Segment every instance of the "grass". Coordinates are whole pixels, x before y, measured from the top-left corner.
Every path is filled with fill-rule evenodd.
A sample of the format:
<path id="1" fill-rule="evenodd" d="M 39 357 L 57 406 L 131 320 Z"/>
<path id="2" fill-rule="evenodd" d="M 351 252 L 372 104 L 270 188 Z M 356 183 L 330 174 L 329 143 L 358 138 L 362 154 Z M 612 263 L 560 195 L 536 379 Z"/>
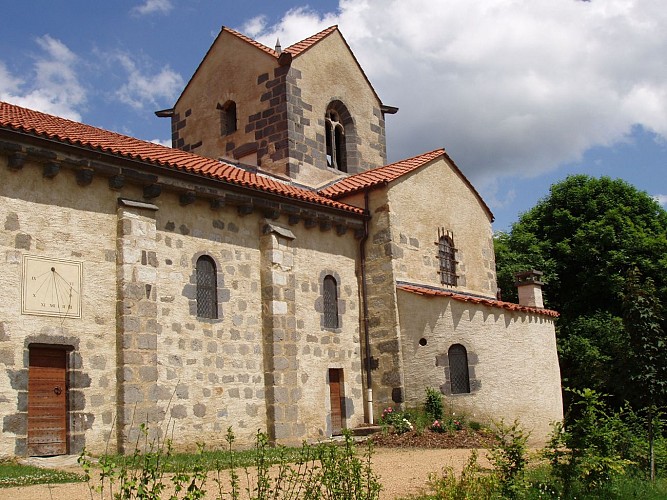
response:
<path id="1" fill-rule="evenodd" d="M 587 492 L 578 487 L 572 494 L 572 498 L 584 500 L 593 499 L 618 500 L 632 499 L 653 500 L 664 500 L 667 496 L 667 478 L 659 478 L 653 483 L 646 479 L 635 477 L 631 475 L 623 475 L 609 482 L 603 487 L 593 492 Z M 525 499 L 563 498 L 549 476 L 548 466 L 527 468 L 526 477 L 532 486 L 526 491 Z"/>
<path id="2" fill-rule="evenodd" d="M 83 475 L 56 470 L 44 469 L 35 466 L 23 465 L 11 460 L 0 461 L 0 488 L 27 486 L 39 484 L 54 484 L 59 483 L 82 482 L 84 479 Z"/>
<path id="3" fill-rule="evenodd" d="M 245 450 L 212 450 L 199 453 L 173 453 L 168 456 L 163 456 L 165 463 L 165 472 L 178 472 L 184 470 L 190 470 L 197 465 L 208 471 L 231 468 L 233 455 L 233 466 L 239 468 L 252 467 L 256 465 L 258 452 L 255 448 Z M 302 454 L 302 447 L 268 447 L 262 451 L 263 457 L 269 465 L 277 464 L 285 461 L 290 462 L 297 462 Z M 114 462 L 119 463 L 128 458 L 121 455 L 112 455 L 108 457 Z"/>

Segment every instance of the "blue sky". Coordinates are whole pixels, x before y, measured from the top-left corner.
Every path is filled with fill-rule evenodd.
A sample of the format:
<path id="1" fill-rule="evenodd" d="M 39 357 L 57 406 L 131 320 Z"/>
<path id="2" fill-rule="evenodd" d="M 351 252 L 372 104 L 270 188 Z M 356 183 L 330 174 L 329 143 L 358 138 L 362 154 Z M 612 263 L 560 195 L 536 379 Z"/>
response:
<path id="1" fill-rule="evenodd" d="M 0 99 L 148 140 L 169 142 L 169 120 L 155 118 L 153 111 L 172 106 L 222 26 L 230 26 L 272 47 L 279 36 L 283 48 L 333 24 L 338 25 L 384 103 L 400 107 L 399 114 L 387 117 L 388 159 L 394 161 L 444 146 L 467 177 L 473 182 L 496 216 L 495 230 L 505 230 L 547 193 L 551 184 L 577 173 L 625 179 L 667 205 L 667 11 L 662 0 L 483 0 L 350 0 L 330 1 L 266 0 L 118 0 L 110 3 L 85 0 L 3 1 L 0 22 Z"/>

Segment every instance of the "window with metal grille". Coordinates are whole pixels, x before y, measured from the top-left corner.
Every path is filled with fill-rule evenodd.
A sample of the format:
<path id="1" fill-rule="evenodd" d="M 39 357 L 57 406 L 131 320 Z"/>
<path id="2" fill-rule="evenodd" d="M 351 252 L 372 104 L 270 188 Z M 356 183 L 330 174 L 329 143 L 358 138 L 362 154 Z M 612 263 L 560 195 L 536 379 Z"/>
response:
<path id="1" fill-rule="evenodd" d="M 451 389 L 452 394 L 470 393 L 470 387 L 467 352 L 464 346 L 460 344 L 454 344 L 449 348 L 448 355 Z"/>
<path id="2" fill-rule="evenodd" d="M 456 262 L 455 255 L 456 251 L 451 234 L 446 234 L 440 233 L 438 241 L 438 251 L 439 271 L 441 284 L 445 285 L 456 286 L 457 282 L 456 267 Z"/>
<path id="3" fill-rule="evenodd" d="M 202 256 L 198 258 L 196 265 L 196 278 L 197 288 L 196 292 L 197 302 L 197 317 L 216 319 L 218 317 L 217 298 L 217 280 L 215 263 L 211 257 L 206 256 Z"/>
<path id="4" fill-rule="evenodd" d="M 330 275 L 326 275 L 323 280 L 323 299 L 324 321 L 324 327 L 329 328 L 339 328 L 338 308 L 337 283 L 334 277 Z"/>

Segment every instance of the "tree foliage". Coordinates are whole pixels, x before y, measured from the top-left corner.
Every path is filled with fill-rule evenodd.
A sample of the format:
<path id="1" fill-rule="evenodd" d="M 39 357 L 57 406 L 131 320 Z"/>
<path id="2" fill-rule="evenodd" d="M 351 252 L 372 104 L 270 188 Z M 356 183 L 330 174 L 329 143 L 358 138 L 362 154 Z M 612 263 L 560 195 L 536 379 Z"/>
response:
<path id="1" fill-rule="evenodd" d="M 499 287 L 503 290 L 503 298 L 516 300 L 513 273 L 531 268 L 543 270 L 546 285 L 544 289 L 545 306 L 557 310 L 561 315 L 557 324 L 558 345 L 564 384 L 579 390 L 589 387 L 611 395 L 618 406 L 626 399 L 639 404 L 632 383 L 637 373 L 635 346 L 623 321 L 627 274 L 632 268 L 652 281 L 657 302 L 664 302 L 667 297 L 667 213 L 653 198 L 622 180 L 576 175 L 552 186 L 549 195 L 520 217 L 509 233 L 500 234 L 495 238 Z"/>

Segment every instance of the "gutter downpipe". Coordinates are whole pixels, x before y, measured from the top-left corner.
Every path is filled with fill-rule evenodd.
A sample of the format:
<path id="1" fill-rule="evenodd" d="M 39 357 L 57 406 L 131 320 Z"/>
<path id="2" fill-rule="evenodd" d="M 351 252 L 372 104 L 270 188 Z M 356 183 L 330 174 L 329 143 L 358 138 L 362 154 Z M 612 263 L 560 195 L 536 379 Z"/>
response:
<path id="1" fill-rule="evenodd" d="M 374 423 L 373 406 L 373 398 L 371 368 L 370 336 L 369 331 L 369 319 L 367 299 L 366 274 L 366 259 L 365 246 L 369 233 L 369 222 L 370 218 L 369 203 L 369 193 L 367 189 L 364 194 L 365 215 L 364 220 L 364 232 L 360 244 L 361 287 L 363 308 L 363 324 L 365 348 L 365 356 L 366 378 L 367 395 L 366 399 L 367 409 L 366 413 L 367 419 L 367 423 L 371 425 Z"/>

